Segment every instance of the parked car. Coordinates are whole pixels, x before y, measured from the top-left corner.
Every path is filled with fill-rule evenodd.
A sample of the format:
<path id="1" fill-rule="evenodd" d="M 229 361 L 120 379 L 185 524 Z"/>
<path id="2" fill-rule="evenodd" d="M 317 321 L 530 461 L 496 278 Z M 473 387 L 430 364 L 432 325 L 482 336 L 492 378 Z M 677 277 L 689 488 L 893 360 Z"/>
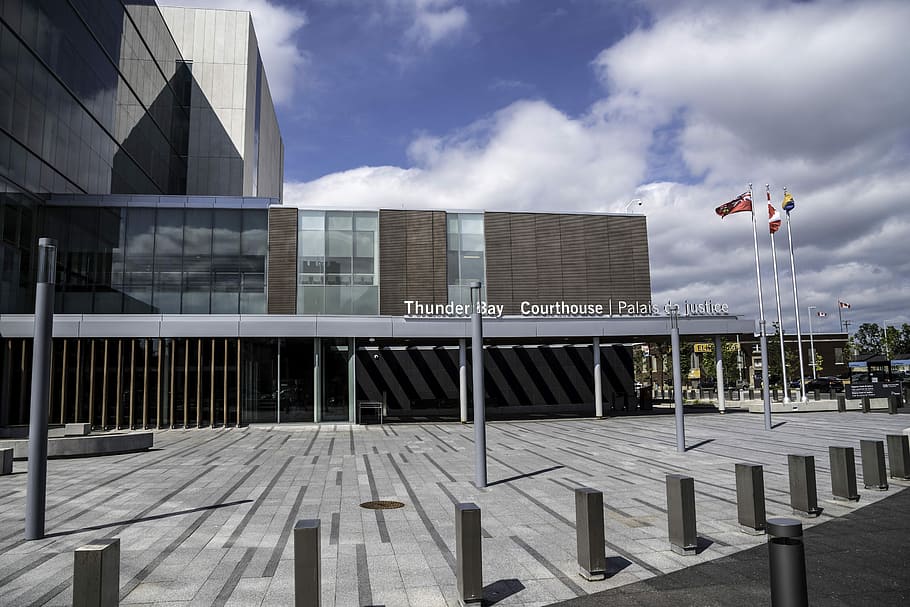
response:
<path id="1" fill-rule="evenodd" d="M 808 381 L 805 386 L 807 392 L 818 390 L 822 392 L 832 392 L 830 391 L 840 392 L 844 392 L 844 384 L 839 378 L 830 376 L 824 376 Z"/>

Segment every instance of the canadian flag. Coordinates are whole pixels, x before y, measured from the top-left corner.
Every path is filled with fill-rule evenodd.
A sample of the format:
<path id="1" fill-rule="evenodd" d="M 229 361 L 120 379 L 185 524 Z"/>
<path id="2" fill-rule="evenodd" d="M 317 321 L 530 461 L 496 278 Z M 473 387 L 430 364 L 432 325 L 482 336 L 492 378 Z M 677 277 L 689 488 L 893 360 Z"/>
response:
<path id="1" fill-rule="evenodd" d="M 827 317 L 827 312 L 819 311 L 818 313 L 817 311 L 817 316 L 821 318 Z"/>
<path id="2" fill-rule="evenodd" d="M 774 206 L 769 203 L 768 205 L 769 221 L 769 229 L 771 234 L 776 233 L 779 229 L 781 225 L 781 218 L 780 213 L 776 210 Z"/>
<path id="3" fill-rule="evenodd" d="M 851 305 L 848 303 L 840 301 L 838 301 L 838 304 L 839 308 L 844 309 L 850 309 Z"/>

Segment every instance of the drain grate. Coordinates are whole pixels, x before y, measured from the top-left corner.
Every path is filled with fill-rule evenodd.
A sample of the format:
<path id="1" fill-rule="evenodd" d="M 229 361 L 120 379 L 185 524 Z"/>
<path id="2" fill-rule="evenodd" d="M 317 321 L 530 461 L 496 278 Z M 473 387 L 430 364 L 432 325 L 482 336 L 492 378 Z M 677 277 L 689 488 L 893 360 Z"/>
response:
<path id="1" fill-rule="evenodd" d="M 396 509 L 404 507 L 404 503 L 396 501 L 386 500 L 378 500 L 376 501 L 368 501 L 360 504 L 361 507 L 366 509 L 379 510 Z"/>

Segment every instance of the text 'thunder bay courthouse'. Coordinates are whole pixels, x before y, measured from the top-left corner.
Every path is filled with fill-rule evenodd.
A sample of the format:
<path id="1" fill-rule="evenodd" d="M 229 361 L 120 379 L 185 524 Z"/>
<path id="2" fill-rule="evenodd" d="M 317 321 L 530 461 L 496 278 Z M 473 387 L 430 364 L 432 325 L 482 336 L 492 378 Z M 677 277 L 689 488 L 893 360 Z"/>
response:
<path id="1" fill-rule="evenodd" d="M 469 282 L 483 282 L 486 404 L 491 414 L 518 416 L 594 413 L 594 372 L 601 373 L 605 411 L 635 403 L 630 343 L 667 341 L 671 322 L 661 307 L 652 306 L 646 218 L 640 215 L 572 214 L 380 209 L 298 208 L 282 205 L 283 145 L 252 23 L 247 12 L 159 7 L 150 0 L 3 0 L 0 37 L 0 427 L 25 424 L 28 416 L 37 238 L 50 236 L 58 243 L 50 412 L 52 423 L 92 421 L 98 427 L 197 427 L 267 422 L 355 422 L 358 401 L 383 402 L 393 418 L 459 418 L 461 371 L 470 357 Z M 754 322 L 729 315 L 725 307 L 709 304 L 679 318 L 681 334 L 694 338 L 753 333 Z M 600 351 L 600 371 L 595 371 L 595 347 Z"/>

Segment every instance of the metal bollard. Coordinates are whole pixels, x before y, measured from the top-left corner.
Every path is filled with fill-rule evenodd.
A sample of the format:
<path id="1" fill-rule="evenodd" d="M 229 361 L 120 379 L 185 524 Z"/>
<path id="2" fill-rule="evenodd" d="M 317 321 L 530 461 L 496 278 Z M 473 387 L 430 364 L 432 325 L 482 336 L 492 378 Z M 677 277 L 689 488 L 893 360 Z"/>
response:
<path id="1" fill-rule="evenodd" d="M 692 477 L 676 474 L 667 474 L 666 479 L 668 526 L 669 538 L 672 551 L 681 555 L 696 555 L 697 541 L 695 501 L 694 492 L 694 481 Z"/>
<path id="2" fill-rule="evenodd" d="M 867 489 L 872 489 L 884 491 L 888 489 L 887 475 L 885 463 L 884 441 L 865 440 L 861 440 L 861 452 L 863 476 L 864 487 Z"/>
<path id="3" fill-rule="evenodd" d="M 591 582 L 606 579 L 606 563 L 604 529 L 603 492 L 587 487 L 580 487 L 575 489 L 577 548 L 577 559 L 580 575 Z"/>
<path id="4" fill-rule="evenodd" d="M 305 519 L 296 521 L 294 529 L 294 575 L 295 607 L 318 607 L 321 603 L 321 567 L 320 528 L 321 524 L 319 519 Z"/>
<path id="5" fill-rule="evenodd" d="M 13 458 L 14 450 L 11 448 L 0 449 L 0 475 L 7 475 L 12 474 Z"/>
<path id="6" fill-rule="evenodd" d="M 771 518 L 767 522 L 769 557 L 769 577 L 771 589 L 771 607 L 808 607 L 808 594 L 806 576 L 805 553 L 802 531 L 802 524 L 797 520 L 786 518 Z"/>
<path id="7" fill-rule="evenodd" d="M 459 503 L 455 505 L 456 521 L 456 572 L 459 600 L 464 603 L 481 603 L 483 598 L 481 524 L 481 509 L 474 503 Z"/>
<path id="8" fill-rule="evenodd" d="M 73 593 L 73 607 L 114 607 L 119 605 L 119 576 L 120 544 L 119 538 L 103 538 L 78 548 L 74 552 Z"/>
<path id="9" fill-rule="evenodd" d="M 890 470 L 890 477 L 905 480 L 910 480 L 910 437 L 903 434 L 897 435 L 886 435 L 888 451 L 888 463 Z"/>
<path id="10" fill-rule="evenodd" d="M 866 413 L 870 412 L 871 406 L 871 401 L 870 397 L 865 396 L 867 397 L 862 397 L 861 401 L 862 407 L 862 413 Z"/>
<path id="11" fill-rule="evenodd" d="M 837 396 L 836 393 L 836 391 L 832 389 L 833 390 L 829 390 L 829 400 L 835 400 Z"/>
<path id="12" fill-rule="evenodd" d="M 820 390 L 814 390 L 813 393 L 813 397 L 815 401 L 820 401 L 821 397 L 821 395 Z"/>
<path id="13" fill-rule="evenodd" d="M 859 496 L 857 491 L 854 452 L 852 447 L 843 447 L 829 446 L 829 452 L 830 468 L 833 499 L 840 501 L 859 501 Z"/>
<path id="14" fill-rule="evenodd" d="M 755 535 L 759 535 L 765 532 L 766 515 L 763 478 L 763 467 L 759 465 L 740 463 L 736 463 L 735 466 L 738 521 L 743 532 Z"/>
<path id="15" fill-rule="evenodd" d="M 809 517 L 817 517 L 823 510 L 818 507 L 814 456 L 808 455 L 788 455 L 790 498 L 790 503 L 794 513 Z"/>
<path id="16" fill-rule="evenodd" d="M 837 412 L 846 412 L 846 397 L 843 395 L 836 395 L 837 403 Z"/>
<path id="17" fill-rule="evenodd" d="M 776 388 L 775 387 L 772 391 L 772 400 L 774 401 L 778 400 L 778 389 Z"/>
<path id="18" fill-rule="evenodd" d="M 754 400 L 755 398 L 755 392 L 753 388 L 750 388 L 748 391 L 748 396 L 749 400 Z"/>
<path id="19" fill-rule="evenodd" d="M 890 395 L 888 398 L 888 410 L 889 414 L 897 414 L 897 410 L 900 405 L 900 396 L 894 395 Z"/>

